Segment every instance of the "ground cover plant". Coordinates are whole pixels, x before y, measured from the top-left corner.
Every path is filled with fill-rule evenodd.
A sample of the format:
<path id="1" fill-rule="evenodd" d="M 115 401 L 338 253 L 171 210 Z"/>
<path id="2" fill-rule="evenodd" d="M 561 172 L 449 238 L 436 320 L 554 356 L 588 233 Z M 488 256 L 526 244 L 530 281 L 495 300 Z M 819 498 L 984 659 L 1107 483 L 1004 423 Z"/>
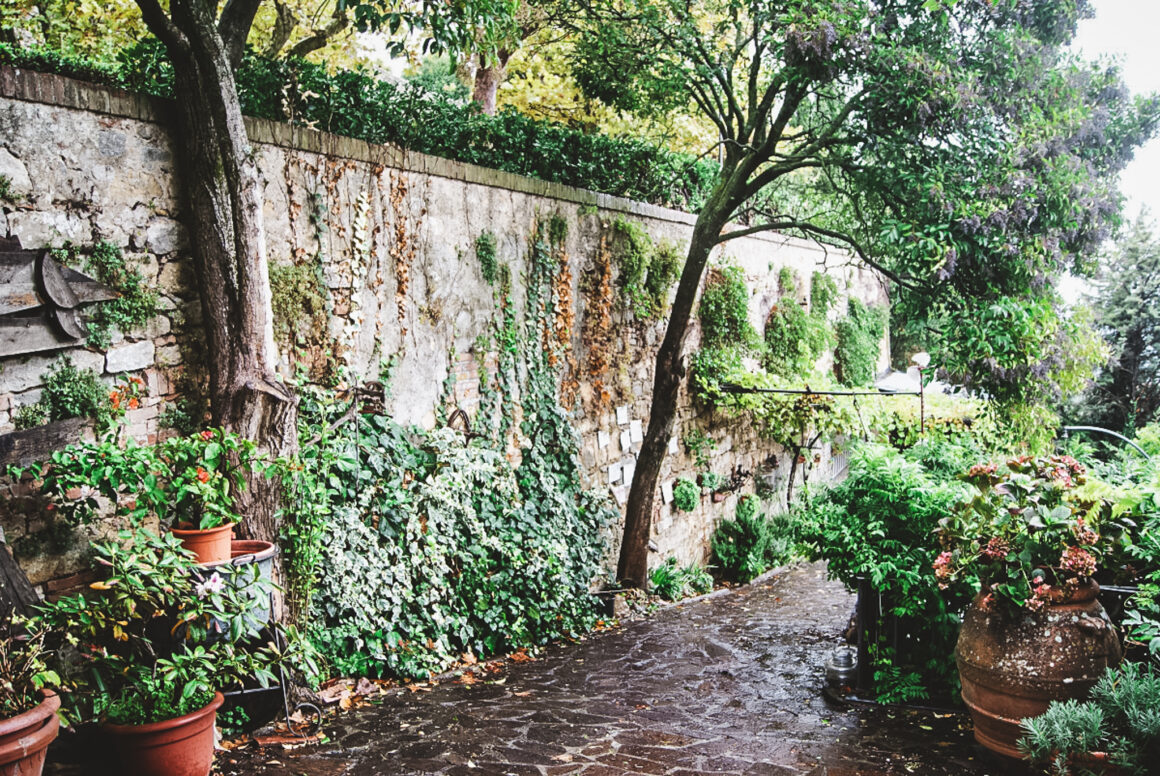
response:
<path id="1" fill-rule="evenodd" d="M 696 564 L 680 566 L 676 558 L 670 557 L 654 569 L 650 576 L 652 592 L 668 601 L 677 601 L 692 595 L 709 593 L 713 587 L 713 578 L 705 568 Z"/>
<path id="2" fill-rule="evenodd" d="M 432 431 L 403 427 L 371 408 L 352 406 L 353 398 L 319 388 L 303 389 L 301 437 L 312 442 L 286 468 L 294 497 L 284 516 L 292 596 L 309 623 L 309 635 L 337 674 L 421 676 L 443 669 L 467 653 L 477 656 L 541 644 L 589 630 L 597 619 L 597 604 L 591 591 L 601 572 L 607 528 L 615 515 L 605 498 L 580 486 L 577 438 L 559 401 L 559 347 L 547 324 L 555 319 L 553 290 L 564 235 L 552 239 L 545 228 L 534 234 L 529 259 L 526 313 L 516 314 L 510 280 L 496 290 L 499 307 L 490 337 L 477 343 L 477 359 L 486 360 L 494 346 L 498 367 L 494 380 L 485 381 L 472 435 L 446 426 Z M 518 465 L 506 455 L 513 438 L 521 441 Z"/>

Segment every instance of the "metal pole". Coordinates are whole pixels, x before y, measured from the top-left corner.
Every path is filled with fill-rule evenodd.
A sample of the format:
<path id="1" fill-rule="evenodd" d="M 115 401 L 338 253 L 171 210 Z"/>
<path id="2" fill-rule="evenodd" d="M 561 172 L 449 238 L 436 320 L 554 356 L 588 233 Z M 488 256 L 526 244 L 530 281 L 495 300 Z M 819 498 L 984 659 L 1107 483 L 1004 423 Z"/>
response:
<path id="1" fill-rule="evenodd" d="M 1139 445 L 1120 433 L 1105 428 L 1088 426 L 1065 426 L 1061 429 L 1066 432 L 1073 431 L 1085 431 L 1103 433 L 1120 439 L 1140 453 L 1145 459 L 1151 462 L 1151 458 Z"/>
<path id="2" fill-rule="evenodd" d="M 919 392 L 920 404 L 920 436 L 925 434 L 925 416 L 924 393 L 924 382 L 923 367 L 918 367 L 918 370 L 920 378 Z"/>

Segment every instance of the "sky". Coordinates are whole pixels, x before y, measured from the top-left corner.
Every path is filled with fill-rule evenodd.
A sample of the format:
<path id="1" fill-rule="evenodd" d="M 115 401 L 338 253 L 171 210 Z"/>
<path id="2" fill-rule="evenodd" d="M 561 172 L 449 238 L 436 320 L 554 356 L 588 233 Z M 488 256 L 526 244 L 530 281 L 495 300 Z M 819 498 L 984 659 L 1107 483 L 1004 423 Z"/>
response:
<path id="1" fill-rule="evenodd" d="M 1091 0 L 1095 10 L 1095 18 L 1081 21 L 1073 48 L 1090 59 L 1104 54 L 1118 56 L 1126 83 L 1133 93 L 1160 92 L 1160 47 L 1157 40 L 1157 31 L 1160 27 L 1160 4 L 1153 0 Z M 1122 174 L 1122 190 L 1126 197 L 1125 215 L 1131 220 L 1145 204 L 1155 217 L 1160 217 L 1160 137 L 1155 139 L 1137 151 L 1135 159 Z"/>

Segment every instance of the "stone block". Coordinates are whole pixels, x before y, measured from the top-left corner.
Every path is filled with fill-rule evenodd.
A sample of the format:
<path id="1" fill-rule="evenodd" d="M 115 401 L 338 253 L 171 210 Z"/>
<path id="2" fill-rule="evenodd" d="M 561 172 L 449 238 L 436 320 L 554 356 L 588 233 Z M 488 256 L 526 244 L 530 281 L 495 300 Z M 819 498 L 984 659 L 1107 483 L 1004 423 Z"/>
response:
<path id="1" fill-rule="evenodd" d="M 152 340 L 144 340 L 123 345 L 108 350 L 105 361 L 105 370 L 113 374 L 121 372 L 141 370 L 153 364 L 155 355 L 155 348 Z"/>
<path id="2" fill-rule="evenodd" d="M 183 225 L 175 219 L 158 217 L 152 220 L 147 226 L 145 236 L 145 246 L 148 251 L 156 255 L 168 255 L 183 248 L 187 245 L 185 229 Z"/>
<path id="3" fill-rule="evenodd" d="M 9 181 L 9 189 L 12 194 L 18 197 L 22 197 L 30 193 L 32 185 L 28 171 L 24 163 L 13 155 L 5 148 L 0 148 L 0 175 L 7 177 Z"/>
<path id="4" fill-rule="evenodd" d="M 11 235 L 20 238 L 22 246 L 27 249 L 36 249 L 57 246 L 65 242 L 82 243 L 89 243 L 93 234 L 89 222 L 81 218 L 78 214 L 66 211 L 19 211 L 8 214 L 8 228 Z"/>

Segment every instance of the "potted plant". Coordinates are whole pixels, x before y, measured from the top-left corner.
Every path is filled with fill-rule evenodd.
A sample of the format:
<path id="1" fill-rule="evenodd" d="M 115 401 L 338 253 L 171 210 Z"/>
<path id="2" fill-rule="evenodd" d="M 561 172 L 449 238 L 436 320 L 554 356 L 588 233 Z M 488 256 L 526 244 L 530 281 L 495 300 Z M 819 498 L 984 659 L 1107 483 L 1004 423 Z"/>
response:
<path id="1" fill-rule="evenodd" d="M 1001 465 L 976 465 L 963 478 L 973 486 L 971 496 L 940 522 L 938 532 L 943 550 L 934 562 L 935 574 L 943 586 L 958 576 L 976 576 L 982 589 L 965 612 L 955 652 L 962 688 L 962 697 L 974 719 L 976 739 L 985 746 L 1008 757 L 1019 757 L 1020 720 L 1044 713 L 1051 701 L 1084 697 L 1107 667 L 1118 664 L 1121 654 L 1117 636 L 1096 596 L 1099 588 L 1093 579 L 1102 556 L 1127 527 L 1114 519 L 1110 501 L 1085 495 L 1083 467 L 1070 457 L 1016 457 Z"/>
<path id="2" fill-rule="evenodd" d="M 277 667 L 287 663 L 314 671 L 307 644 L 290 628 L 287 648 L 262 640 L 252 613 L 268 598 L 269 585 L 260 579 L 257 564 L 218 567 L 211 572 L 197 566 L 175 537 L 139 528 L 119 533 L 116 541 L 93 543 L 95 564 L 106 573 L 86 592 L 43 605 L 39 618 L 65 641 L 60 663 L 62 676 L 73 686 L 71 708 L 80 720 L 99 722 L 114 744 L 122 771 L 145 776 L 206 776 L 212 764 L 216 710 L 222 703 L 221 691 L 251 679 L 266 687 L 275 681 Z"/>
<path id="3" fill-rule="evenodd" d="M 56 737 L 59 730 L 58 711 L 61 705 L 59 696 L 51 689 L 59 684 L 59 676 L 46 665 L 45 630 L 15 616 L 4 625 L 0 634 L 0 776 L 36 776 L 42 772 L 47 747 Z"/>
<path id="4" fill-rule="evenodd" d="M 1089 776 L 1117 774 L 1140 776 L 1154 772 L 1155 763 L 1160 759 L 1160 676 L 1140 663 L 1125 663 L 1119 670 L 1109 669 L 1092 688 L 1090 698 L 1084 702 L 1073 700 L 1052 702 L 1044 714 L 1021 721 L 1024 734 L 1018 746 L 1028 759 L 1049 766 L 1054 776 Z"/>
<path id="5" fill-rule="evenodd" d="M 155 445 L 140 446 L 130 439 L 121 444 L 112 434 L 97 442 L 72 445 L 53 454 L 49 462 L 32 466 L 29 470 L 41 483 L 41 491 L 53 501 L 50 505 L 75 522 L 88 522 L 104 510 L 127 517 L 135 526 L 154 516 L 174 534 L 203 564 L 229 560 L 233 527 L 240 519 L 235 508 L 237 496 L 246 486 L 246 474 L 256 468 L 260 459 L 252 442 L 220 429 L 209 429 L 186 436 L 173 437 Z"/>

